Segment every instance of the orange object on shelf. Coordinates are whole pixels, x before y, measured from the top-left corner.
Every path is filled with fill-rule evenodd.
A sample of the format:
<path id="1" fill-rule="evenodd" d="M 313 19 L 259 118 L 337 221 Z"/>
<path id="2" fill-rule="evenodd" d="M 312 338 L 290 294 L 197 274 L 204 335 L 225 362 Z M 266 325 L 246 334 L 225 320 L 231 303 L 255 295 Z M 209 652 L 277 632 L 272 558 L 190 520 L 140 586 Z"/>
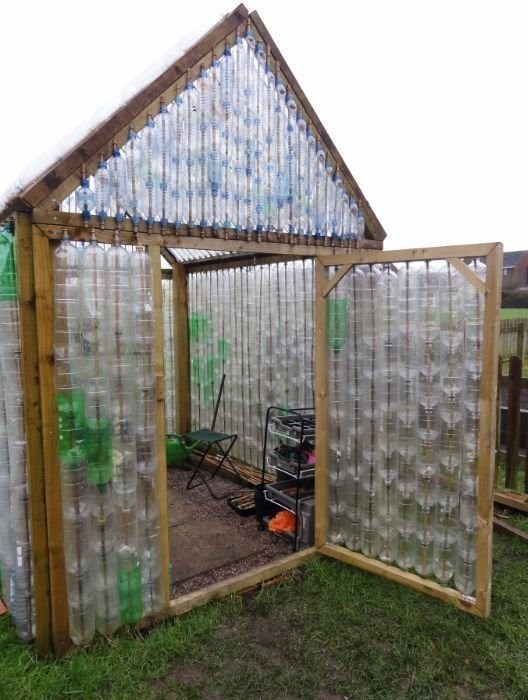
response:
<path id="1" fill-rule="evenodd" d="M 296 518 L 294 514 L 288 511 L 281 510 L 272 518 L 270 520 L 268 524 L 268 528 L 271 532 L 282 533 L 288 533 L 292 534 L 295 532 L 296 524 Z"/>

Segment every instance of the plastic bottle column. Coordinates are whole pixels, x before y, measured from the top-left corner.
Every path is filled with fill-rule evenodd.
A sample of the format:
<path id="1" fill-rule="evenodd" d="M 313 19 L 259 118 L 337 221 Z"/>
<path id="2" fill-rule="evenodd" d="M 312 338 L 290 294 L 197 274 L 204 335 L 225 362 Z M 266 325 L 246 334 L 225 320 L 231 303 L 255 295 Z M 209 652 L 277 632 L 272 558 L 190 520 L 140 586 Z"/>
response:
<path id="1" fill-rule="evenodd" d="M 327 339 L 329 347 L 329 415 L 330 423 L 329 446 L 329 539 L 331 543 L 340 544 L 344 543 L 344 489 L 346 462 L 346 445 L 348 438 L 347 389 L 348 359 L 347 344 L 349 340 L 348 318 L 349 304 L 347 292 L 348 280 L 344 279 L 334 288 L 327 302 Z"/>
<path id="2" fill-rule="evenodd" d="M 57 416 L 63 516 L 64 548 L 70 636 L 75 645 L 87 645 L 93 637 L 95 630 L 94 580 L 90 507 L 88 493 L 88 455 L 85 442 L 85 398 L 82 377 L 80 282 L 80 249 L 65 238 L 55 252 L 54 265 L 55 305 L 55 332 L 54 343 Z"/>
<path id="3" fill-rule="evenodd" d="M 158 192 L 158 188 L 159 182 L 156 170 L 156 166 L 158 155 L 158 135 L 155 123 L 151 115 L 148 115 L 146 124 L 141 133 L 140 145 L 141 161 L 141 215 L 150 227 L 155 221 L 159 219 L 157 208 Z"/>
<path id="4" fill-rule="evenodd" d="M 136 439 L 138 482 L 138 512 L 139 550 L 143 591 L 143 612 L 147 615 L 157 614 L 163 606 L 161 571 L 161 552 L 159 498 L 157 478 L 156 435 L 156 408 L 154 328 L 153 285 L 152 272 L 149 254 L 139 245 L 131 255 L 132 284 L 133 288 L 135 353 L 136 361 L 136 402 L 137 410 Z"/>
<path id="5" fill-rule="evenodd" d="M 221 89 L 221 67 L 220 62 L 214 54 L 209 72 L 210 80 L 210 108 L 211 112 L 210 129 L 210 145 L 208 157 L 209 161 L 208 174 L 208 180 L 210 192 L 211 212 L 210 218 L 213 229 L 218 229 L 221 224 L 220 201 L 221 173 L 222 175 L 221 158 L 221 132 L 222 120 L 221 97 L 220 93 Z"/>
<path id="6" fill-rule="evenodd" d="M 435 527 L 435 537 L 433 571 L 435 576 L 443 585 L 447 584 L 454 574 L 456 554 L 457 533 L 459 522 L 459 507 L 460 473 L 462 461 L 463 425 L 464 414 L 463 397 L 464 382 L 463 327 L 463 279 L 460 274 L 450 263 L 446 263 L 440 271 L 441 292 L 444 306 L 440 327 L 441 375 L 439 453 L 440 460 L 439 469 L 438 512 Z"/>
<path id="7" fill-rule="evenodd" d="M 359 266 L 354 265 L 348 274 L 349 298 L 349 331 L 347 385 L 348 395 L 345 409 L 348 416 L 348 438 L 345 471 L 344 516 L 344 537 L 346 546 L 352 550 L 359 550 L 360 546 L 361 519 L 360 504 L 360 469 L 362 449 L 362 430 L 363 390 L 361 357 L 362 335 L 362 315 L 363 311 L 361 302 L 365 293 L 364 289 L 365 283 L 364 274 Z"/>
<path id="8" fill-rule="evenodd" d="M 416 483 L 418 407 L 417 388 L 418 365 L 417 348 L 418 339 L 417 324 L 417 279 L 415 266 L 407 262 L 398 270 L 398 301 L 399 313 L 398 372 L 399 389 L 398 396 L 398 498 L 396 564 L 405 571 L 414 567 L 416 543 Z"/>
<path id="9" fill-rule="evenodd" d="M 198 198 L 198 211 L 199 225 L 204 228 L 210 225 L 210 191 L 208 173 L 208 167 L 210 159 L 210 149 L 211 87 L 206 68 L 202 64 L 197 82 L 197 185 L 196 190 Z"/>
<path id="10" fill-rule="evenodd" d="M 383 267 L 380 277 L 379 294 L 379 427 L 379 456 L 378 479 L 379 507 L 379 549 L 378 556 L 382 561 L 391 562 L 396 558 L 396 534 L 398 477 L 397 442 L 398 376 L 397 353 L 399 336 L 398 331 L 398 308 L 397 275 L 388 264 Z"/>
<path id="11" fill-rule="evenodd" d="M 116 143 L 113 144 L 112 155 L 108 162 L 109 176 L 110 201 L 109 210 L 110 214 L 114 216 L 118 224 L 124 220 L 127 204 L 127 181 L 126 160 L 122 157 L 121 152 Z"/>
<path id="12" fill-rule="evenodd" d="M 418 393 L 419 414 L 418 431 L 419 450 L 417 464 L 417 546 L 415 568 L 421 576 L 429 576 L 432 572 L 435 523 L 437 512 L 438 488 L 438 430 L 440 387 L 440 367 L 439 344 L 440 323 L 439 316 L 440 303 L 437 268 L 427 260 L 418 271 L 418 354 L 419 360 Z"/>
<path id="13" fill-rule="evenodd" d="M 360 497 L 361 519 L 360 547 L 362 553 L 375 558 L 379 549 L 378 526 L 378 514 L 379 496 L 377 487 L 378 479 L 379 400 L 379 371 L 378 354 L 379 350 L 378 329 L 379 310 L 378 305 L 378 297 L 379 271 L 377 267 L 369 265 L 365 272 L 365 284 L 362 290 L 362 342 L 361 355 L 364 404 L 363 411 L 363 433 L 362 456 L 360 472 Z"/>
<path id="14" fill-rule="evenodd" d="M 108 313 L 107 326 L 107 359 L 109 372 L 110 414 L 112 437 L 114 476 L 113 482 L 114 492 L 119 601 L 121 622 L 127 624 L 138 623 L 142 613 L 142 594 L 140 564 L 138 555 L 137 500 L 136 417 L 135 376 L 135 342 L 133 330 L 133 304 L 131 292 L 131 278 L 130 255 L 120 243 L 116 233 L 114 243 L 106 252 L 108 270 L 106 295 Z"/>
<path id="15" fill-rule="evenodd" d="M 15 621 L 18 636 L 25 640 L 31 640 L 34 635 L 34 609 L 32 575 L 32 562 L 29 523 L 29 499 L 27 479 L 26 448 L 24 425 L 24 409 L 21 376 L 21 365 L 17 279 L 13 234 L 5 229 L 1 234 L 2 269 L 0 279 L 0 369 L 3 381 L 7 431 L 7 445 L 9 457 L 9 481 L 10 519 L 9 519 L 12 568 L 8 577 L 10 612 Z"/>
<path id="16" fill-rule="evenodd" d="M 230 49 L 226 44 L 221 64 L 221 97 L 222 107 L 221 138 L 221 188 L 222 210 L 221 218 L 224 228 L 234 228 L 233 201 L 232 163 L 233 153 L 233 110 L 234 70 L 234 60 Z"/>
<path id="17" fill-rule="evenodd" d="M 124 149 L 127 171 L 127 192 L 126 196 L 127 206 L 127 212 L 136 227 L 141 219 L 142 200 L 141 187 L 141 152 L 137 132 L 130 126 L 128 133 L 127 140 Z"/>
<path id="18" fill-rule="evenodd" d="M 156 141 L 154 152 L 154 177 L 156 190 L 155 203 L 155 214 L 163 228 L 167 227 L 169 222 L 175 222 L 175 201 L 172 195 L 173 189 L 173 178 L 174 174 L 172 165 L 173 161 L 174 141 L 173 121 L 163 98 L 160 102 L 160 109 L 154 120 L 155 124 L 154 130 Z"/>
<path id="19" fill-rule="evenodd" d="M 458 537 L 458 550 L 455 571 L 455 584 L 458 590 L 467 595 L 474 595 L 475 587 L 475 572 L 476 562 L 478 469 L 480 422 L 480 396 L 482 376 L 482 362 L 484 303 L 483 294 L 467 281 L 464 288 L 464 310 L 465 314 L 464 337 L 464 359 L 465 381 L 464 404 L 465 405 L 463 459 L 461 475 L 460 506 L 460 523 Z M 484 281 L 486 276 L 486 265 L 475 258 L 470 264 L 470 269 Z"/>
<path id="20" fill-rule="evenodd" d="M 83 369 L 85 373 L 84 387 L 85 391 L 85 446 L 88 465 L 88 476 L 92 529 L 92 547 L 94 563 L 96 620 L 96 628 L 101 634 L 110 635 L 118 628 L 120 620 L 117 581 L 117 568 L 115 542 L 115 511 L 112 480 L 113 474 L 111 430 L 109 406 L 108 371 L 106 350 L 107 298 L 107 263 L 105 251 L 93 237 L 91 243 L 84 249 L 81 276 L 81 320 Z"/>
<path id="21" fill-rule="evenodd" d="M 171 116 L 173 123 L 174 145 L 172 156 L 172 168 L 173 172 L 172 181 L 172 191 L 174 220 L 176 230 L 181 227 L 184 220 L 184 205 L 186 201 L 185 195 L 186 169 L 186 150 L 184 140 L 184 105 L 182 95 L 177 95 L 174 100 L 171 112 Z"/>

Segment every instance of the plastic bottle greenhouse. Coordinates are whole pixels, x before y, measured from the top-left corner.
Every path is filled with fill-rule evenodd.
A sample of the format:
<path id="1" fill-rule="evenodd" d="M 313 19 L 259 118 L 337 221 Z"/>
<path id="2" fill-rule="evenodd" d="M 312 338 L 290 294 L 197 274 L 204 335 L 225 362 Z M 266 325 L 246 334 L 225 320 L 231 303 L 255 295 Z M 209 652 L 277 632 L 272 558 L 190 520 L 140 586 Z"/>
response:
<path id="1" fill-rule="evenodd" d="M 502 246 L 498 243 L 384 252 L 386 234 L 257 13 L 240 5 L 63 157 L 2 202 L 0 238 L 0 501 L 7 516 L 0 521 L 0 570 L 3 596 L 19 636 L 45 654 L 63 655 L 72 646 L 85 647 L 98 635 L 111 636 L 124 625 L 146 625 L 290 570 L 316 554 L 329 556 L 411 587 L 480 616 L 490 613 L 492 509 Z M 216 429 L 238 436 L 231 455 L 240 463 L 260 469 L 264 447 L 263 429 L 268 406 L 314 406 L 316 420 L 315 527 L 314 545 L 194 594 L 171 599 L 165 437 L 215 423 L 219 385 L 224 391 Z"/>

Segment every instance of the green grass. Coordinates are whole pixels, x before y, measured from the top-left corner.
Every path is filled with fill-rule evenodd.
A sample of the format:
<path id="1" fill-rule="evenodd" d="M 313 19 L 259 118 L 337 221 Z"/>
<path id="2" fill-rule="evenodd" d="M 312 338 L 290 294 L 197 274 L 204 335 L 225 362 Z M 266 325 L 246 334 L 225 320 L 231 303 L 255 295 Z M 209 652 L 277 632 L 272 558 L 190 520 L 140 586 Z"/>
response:
<path id="1" fill-rule="evenodd" d="M 500 319 L 521 319 L 528 318 L 528 308 L 502 308 L 500 312 Z"/>
<path id="2" fill-rule="evenodd" d="M 283 582 L 259 592 L 215 603 L 167 622 L 141 637 L 137 632 L 126 632 L 111 641 L 100 639 L 88 650 L 81 650 L 60 661 L 39 661 L 31 648 L 18 641 L 6 615 L 0 619 L 0 645 L 1 651 L 0 698 L 149 698 L 336 698 L 528 698 L 528 665 L 525 658 L 528 645 L 528 546 L 520 541 L 499 535 L 495 536 L 492 616 L 484 621 L 411 590 L 328 559 L 314 559 Z"/>

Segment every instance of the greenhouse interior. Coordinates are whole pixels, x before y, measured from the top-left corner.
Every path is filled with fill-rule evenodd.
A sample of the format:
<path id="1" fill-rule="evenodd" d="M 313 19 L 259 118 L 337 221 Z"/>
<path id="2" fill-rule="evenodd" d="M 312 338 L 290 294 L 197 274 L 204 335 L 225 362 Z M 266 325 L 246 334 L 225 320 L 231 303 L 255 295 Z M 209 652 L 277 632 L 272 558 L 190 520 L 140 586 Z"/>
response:
<path id="1" fill-rule="evenodd" d="M 145 625 L 257 584 L 302 564 L 308 556 L 327 555 L 386 577 L 480 616 L 489 615 L 498 318 L 502 249 L 498 243 L 401 251 L 383 251 L 384 231 L 257 13 L 240 5 L 55 164 L 7 198 L 0 213 L 0 499 L 8 516 L 0 524 L 0 570 L 3 596 L 19 636 L 43 653 L 59 655 L 127 625 Z"/>

